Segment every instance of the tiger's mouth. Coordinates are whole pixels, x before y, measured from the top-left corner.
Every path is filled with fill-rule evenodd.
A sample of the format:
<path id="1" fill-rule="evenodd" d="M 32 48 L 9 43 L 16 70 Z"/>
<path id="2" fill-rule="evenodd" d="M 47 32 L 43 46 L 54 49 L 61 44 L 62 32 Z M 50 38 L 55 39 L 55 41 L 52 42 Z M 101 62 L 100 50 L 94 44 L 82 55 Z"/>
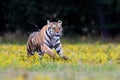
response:
<path id="1" fill-rule="evenodd" d="M 58 37 L 62 37 L 62 32 L 54 32 L 54 36 Z"/>
<path id="2" fill-rule="evenodd" d="M 57 36 L 61 36 L 62 34 L 62 32 L 55 32 L 55 34 L 53 35 Z"/>

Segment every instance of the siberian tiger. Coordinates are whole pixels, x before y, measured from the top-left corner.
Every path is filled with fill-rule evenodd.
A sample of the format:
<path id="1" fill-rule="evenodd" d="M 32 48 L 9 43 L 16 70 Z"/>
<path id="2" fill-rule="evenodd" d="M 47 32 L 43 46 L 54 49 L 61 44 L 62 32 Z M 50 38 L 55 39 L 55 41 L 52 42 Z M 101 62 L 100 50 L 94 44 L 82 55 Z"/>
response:
<path id="1" fill-rule="evenodd" d="M 59 20 L 58 22 L 51 22 L 48 20 L 47 19 L 47 24 L 45 26 L 44 25 L 42 29 L 36 32 L 31 33 L 28 39 L 27 44 L 27 52 L 28 56 L 33 55 L 34 55 L 34 52 L 37 51 L 39 56 L 41 57 L 44 56 L 45 52 L 47 54 L 54 59 L 55 57 L 55 53 L 53 53 L 52 48 L 54 48 L 59 56 L 64 59 L 66 60 L 68 59 L 67 57 L 63 55 L 62 51 L 62 47 L 61 43 L 60 38 L 62 34 L 62 21 Z"/>

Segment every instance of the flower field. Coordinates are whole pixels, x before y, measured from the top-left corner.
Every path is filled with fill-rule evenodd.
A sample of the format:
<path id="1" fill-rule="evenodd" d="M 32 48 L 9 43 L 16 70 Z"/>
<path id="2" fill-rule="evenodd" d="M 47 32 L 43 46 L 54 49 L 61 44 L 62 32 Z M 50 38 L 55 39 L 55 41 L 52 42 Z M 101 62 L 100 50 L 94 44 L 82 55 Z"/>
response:
<path id="1" fill-rule="evenodd" d="M 99 41 L 93 42 L 79 42 L 79 41 L 72 43 L 63 40 L 62 42 L 63 44 L 64 53 L 69 59 L 65 61 L 66 60 L 61 59 L 56 52 L 56 60 L 51 59 L 48 55 L 46 55 L 41 59 L 40 60 L 37 53 L 35 53 L 35 55 L 28 58 L 26 52 L 26 44 L 21 44 L 17 43 L 15 44 L 11 43 L 7 44 L 3 43 L 0 44 L 0 71 L 1 71 L 0 75 L 0 79 L 9 80 L 102 80 L 100 79 L 107 80 L 119 80 L 120 78 L 120 45 L 117 43 L 104 43 Z M 54 50 L 53 50 L 54 52 L 56 51 Z"/>

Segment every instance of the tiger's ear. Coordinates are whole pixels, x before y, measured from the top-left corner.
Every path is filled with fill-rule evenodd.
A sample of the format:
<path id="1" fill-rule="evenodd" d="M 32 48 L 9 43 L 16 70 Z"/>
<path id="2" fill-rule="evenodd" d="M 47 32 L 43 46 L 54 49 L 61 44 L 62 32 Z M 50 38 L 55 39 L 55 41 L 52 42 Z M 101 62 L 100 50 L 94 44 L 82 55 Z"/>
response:
<path id="1" fill-rule="evenodd" d="M 62 21 L 60 20 L 57 22 L 61 25 L 62 25 Z"/>
<path id="2" fill-rule="evenodd" d="M 50 21 L 48 19 L 47 22 L 48 26 L 50 23 Z"/>

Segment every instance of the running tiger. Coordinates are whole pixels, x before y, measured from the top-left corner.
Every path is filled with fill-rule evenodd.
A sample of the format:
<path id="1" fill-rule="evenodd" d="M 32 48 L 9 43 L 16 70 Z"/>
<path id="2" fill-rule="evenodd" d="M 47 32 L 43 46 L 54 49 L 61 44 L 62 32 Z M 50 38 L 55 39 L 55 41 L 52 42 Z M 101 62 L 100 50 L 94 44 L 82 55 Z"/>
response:
<path id="1" fill-rule="evenodd" d="M 55 59 L 55 53 L 53 53 L 52 48 L 54 48 L 59 56 L 65 60 L 69 59 L 67 57 L 63 55 L 62 51 L 62 47 L 61 43 L 60 38 L 62 34 L 62 21 L 59 20 L 58 22 L 51 22 L 48 20 L 47 19 L 47 24 L 40 30 L 36 32 L 31 33 L 28 39 L 27 44 L 27 52 L 28 56 L 33 55 L 34 55 L 34 52 L 37 51 L 39 56 L 41 57 L 44 56 L 45 52 L 47 54 L 54 59 Z"/>

